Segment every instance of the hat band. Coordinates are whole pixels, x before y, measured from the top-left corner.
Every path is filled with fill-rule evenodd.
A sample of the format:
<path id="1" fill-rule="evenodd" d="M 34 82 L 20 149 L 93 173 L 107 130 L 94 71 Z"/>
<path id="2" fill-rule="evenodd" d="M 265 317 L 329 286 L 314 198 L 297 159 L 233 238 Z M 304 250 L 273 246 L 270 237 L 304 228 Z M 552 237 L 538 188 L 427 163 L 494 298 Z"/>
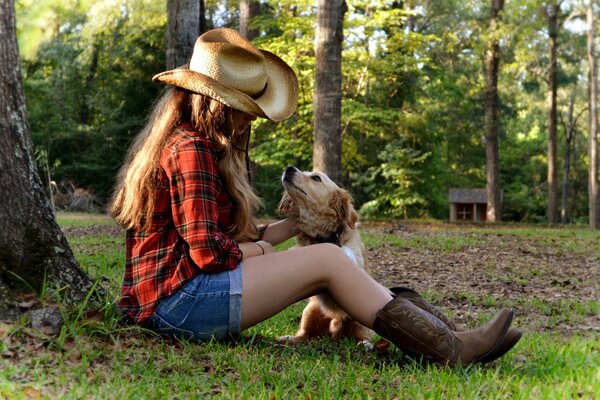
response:
<path id="1" fill-rule="evenodd" d="M 262 96 L 266 91 L 268 83 L 266 82 L 262 90 L 257 93 L 257 94 L 250 96 L 253 100 L 256 100 Z"/>

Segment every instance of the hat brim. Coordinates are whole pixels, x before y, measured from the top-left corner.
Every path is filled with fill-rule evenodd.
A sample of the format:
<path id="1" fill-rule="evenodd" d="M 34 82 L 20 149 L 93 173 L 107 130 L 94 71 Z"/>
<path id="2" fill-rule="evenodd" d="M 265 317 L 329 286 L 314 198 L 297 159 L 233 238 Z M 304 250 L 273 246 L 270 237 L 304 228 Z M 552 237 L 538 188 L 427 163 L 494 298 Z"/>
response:
<path id="1" fill-rule="evenodd" d="M 254 98 L 236 89 L 224 85 L 209 76 L 190 70 L 187 66 L 159 73 L 153 77 L 153 81 L 162 82 L 188 90 L 192 92 L 208 96 L 225 104 L 234 109 L 245 112 L 253 116 L 265 118 L 275 121 L 281 121 L 290 117 L 296 111 L 298 94 L 298 82 L 295 73 L 281 58 L 265 50 L 260 50 L 265 57 L 266 63 L 267 84 L 260 96 Z"/>

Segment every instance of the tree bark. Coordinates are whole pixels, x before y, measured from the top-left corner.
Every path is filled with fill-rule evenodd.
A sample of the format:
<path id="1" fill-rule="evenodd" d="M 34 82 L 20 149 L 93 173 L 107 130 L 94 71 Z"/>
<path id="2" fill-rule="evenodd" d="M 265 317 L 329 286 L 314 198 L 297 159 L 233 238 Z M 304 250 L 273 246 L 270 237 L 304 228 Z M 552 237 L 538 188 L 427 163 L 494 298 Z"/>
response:
<path id="1" fill-rule="evenodd" d="M 191 57 L 197 37 L 202 33 L 205 28 L 204 9 L 204 2 L 197 0 L 167 0 L 167 27 L 166 38 L 167 44 L 166 57 L 167 69 L 171 69 L 179 67 L 188 63 Z"/>
<path id="2" fill-rule="evenodd" d="M 100 49 L 100 45 L 96 42 L 94 42 L 92 50 L 92 55 L 87 73 L 85 80 L 85 93 L 82 93 L 82 100 L 80 103 L 81 108 L 80 115 L 80 123 L 86 125 L 90 123 L 92 118 L 91 113 L 91 107 L 90 102 L 88 98 L 93 92 L 94 81 L 96 77 L 96 72 L 97 72 Z"/>
<path id="3" fill-rule="evenodd" d="M 500 54 L 500 47 L 498 38 L 496 37 L 500 20 L 500 14 L 504 6 L 504 0 L 492 0 L 489 27 L 490 34 L 492 38 L 488 44 L 485 61 L 486 71 L 485 125 L 486 135 L 486 166 L 487 184 L 486 188 L 487 194 L 487 221 L 492 222 L 501 221 L 501 195 L 499 169 L 499 145 L 498 132 L 499 128 L 498 113 L 498 92 L 497 87 L 499 70 Z"/>
<path id="4" fill-rule="evenodd" d="M 595 37 L 594 28 L 593 0 L 589 0 L 587 10 L 587 23 L 588 27 L 587 38 L 587 48 L 589 68 L 589 147 L 588 151 L 589 159 L 589 180 L 588 184 L 589 224 L 591 229 L 599 229 L 600 225 L 598 209 L 599 201 L 598 178 L 598 108 L 597 104 L 598 90 L 598 84 L 597 65 L 595 53 L 594 42 Z"/>
<path id="5" fill-rule="evenodd" d="M 563 123 L 566 134 L 566 138 L 563 173 L 562 191 L 561 204 L 561 223 L 565 224 L 569 221 L 568 204 L 568 196 L 570 180 L 571 154 L 571 150 L 575 135 L 576 123 L 576 119 L 574 115 L 575 96 L 576 92 L 574 90 L 570 100 L 567 118 L 567 123 Z"/>
<path id="6" fill-rule="evenodd" d="M 241 35 L 251 41 L 258 36 L 259 32 L 256 28 L 251 28 L 251 24 L 254 17 L 260 15 L 260 2 L 256 0 L 240 0 L 240 31 Z"/>
<path id="7" fill-rule="evenodd" d="M 557 40 L 559 29 L 558 23 L 559 3 L 555 1 L 546 6 L 546 16 L 548 24 L 550 55 L 550 64 L 548 74 L 548 95 L 547 99 L 548 121 L 548 148 L 547 152 L 548 162 L 547 180 L 548 188 L 548 200 L 547 217 L 550 224 L 557 224 L 557 207 L 558 189 L 557 166 L 557 91 L 558 87 L 557 72 L 558 68 L 557 61 Z"/>
<path id="8" fill-rule="evenodd" d="M 33 156 L 33 145 L 29 135 L 18 50 L 16 34 L 14 0 L 0 0 L 0 68 L 4 71 L 0 75 L 0 148 L 4 149 L 0 154 L 0 245 L 0 319 L 15 317 L 17 310 L 11 297 L 16 293 L 32 288 L 39 291 L 44 285 L 49 291 L 61 288 L 60 297 L 66 302 L 82 302 L 92 287 L 92 281 L 76 262 L 71 250 L 54 218 L 49 201 L 45 194 Z"/>
<path id="9" fill-rule="evenodd" d="M 341 151 L 341 128 L 342 74 L 341 70 L 342 59 L 343 23 L 347 6 L 345 0 L 318 0 L 317 25 L 315 36 L 316 68 L 316 76 L 314 100 L 314 134 L 313 167 L 328 174 L 331 179 L 340 184 L 342 180 Z"/>

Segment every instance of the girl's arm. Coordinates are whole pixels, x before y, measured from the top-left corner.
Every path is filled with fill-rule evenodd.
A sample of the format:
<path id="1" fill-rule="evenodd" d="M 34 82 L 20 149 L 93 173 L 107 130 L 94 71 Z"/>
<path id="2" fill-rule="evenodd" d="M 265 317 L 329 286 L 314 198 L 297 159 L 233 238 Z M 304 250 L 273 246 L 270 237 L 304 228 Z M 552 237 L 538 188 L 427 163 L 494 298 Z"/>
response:
<path id="1" fill-rule="evenodd" d="M 252 257 L 273 253 L 275 252 L 275 248 L 270 243 L 263 240 L 253 242 L 245 242 L 239 243 L 239 247 L 243 254 L 243 259 L 246 259 Z"/>
<path id="2" fill-rule="evenodd" d="M 271 223 L 267 225 L 265 230 L 261 239 L 269 243 L 274 246 L 285 241 L 298 234 L 299 232 L 296 224 L 293 220 L 288 218 L 288 219 L 281 220 Z"/>
<path id="3" fill-rule="evenodd" d="M 255 242 L 245 242 L 239 243 L 239 247 L 243 254 L 243 259 L 276 252 L 274 246 L 296 235 L 298 232 L 296 225 L 291 219 L 285 219 L 268 224 L 263 226 L 264 230 L 261 239 Z"/>

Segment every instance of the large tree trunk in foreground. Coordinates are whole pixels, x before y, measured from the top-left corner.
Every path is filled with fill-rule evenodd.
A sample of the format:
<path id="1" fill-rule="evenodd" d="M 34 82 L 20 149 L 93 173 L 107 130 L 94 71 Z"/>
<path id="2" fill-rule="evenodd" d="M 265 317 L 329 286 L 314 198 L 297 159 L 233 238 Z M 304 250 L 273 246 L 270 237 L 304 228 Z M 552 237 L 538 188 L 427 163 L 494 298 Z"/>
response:
<path id="1" fill-rule="evenodd" d="M 497 87 L 498 81 L 500 54 L 500 47 L 498 38 L 494 37 L 498 29 L 498 25 L 500 21 L 500 14 L 504 6 L 504 0 L 492 0 L 491 5 L 491 13 L 489 25 L 490 34 L 493 38 L 488 45 L 485 62 L 486 70 L 486 88 L 485 111 L 486 148 L 487 200 L 487 221 L 494 222 L 501 221 L 501 196 L 499 166 L 499 145 L 498 132 L 499 128 L 498 107 L 498 91 Z"/>
<path id="2" fill-rule="evenodd" d="M 341 91 L 342 79 L 342 59 L 343 23 L 347 6 L 344 0 L 318 0 L 317 26 L 315 35 L 316 69 L 316 75 L 314 101 L 314 138 L 313 165 L 315 169 L 320 170 L 328 174 L 331 179 L 338 183 L 342 181 L 341 162 L 341 107 L 342 95 Z"/>
<path id="3" fill-rule="evenodd" d="M 588 188 L 589 210 L 589 225 L 591 229 L 600 229 L 599 208 L 598 165 L 598 107 L 597 103 L 598 95 L 598 84 L 597 65 L 595 53 L 594 42 L 595 37 L 594 28 L 593 0 L 588 0 L 587 19 L 588 26 L 587 41 L 587 47 L 589 67 L 589 145 L 588 153 L 589 155 L 589 179 Z"/>
<path id="4" fill-rule="evenodd" d="M 0 160 L 0 319 L 11 319 L 18 315 L 18 308 L 14 306 L 14 295 L 32 288 L 39 291 L 44 284 L 50 291 L 60 288 L 60 296 L 64 301 L 81 303 L 92 287 L 92 281 L 76 262 L 71 250 L 54 218 L 49 201 L 45 194 L 33 157 L 33 145 L 29 136 L 24 94 L 22 88 L 15 24 L 14 0 L 0 0 L 0 68 L 3 72 L 0 76 Z"/>
<path id="5" fill-rule="evenodd" d="M 179 67 L 188 63 L 192 54 L 196 40 L 201 33 L 205 30 L 204 0 L 167 0 L 167 27 L 166 36 L 167 44 L 166 57 L 167 69 L 171 69 Z"/>

